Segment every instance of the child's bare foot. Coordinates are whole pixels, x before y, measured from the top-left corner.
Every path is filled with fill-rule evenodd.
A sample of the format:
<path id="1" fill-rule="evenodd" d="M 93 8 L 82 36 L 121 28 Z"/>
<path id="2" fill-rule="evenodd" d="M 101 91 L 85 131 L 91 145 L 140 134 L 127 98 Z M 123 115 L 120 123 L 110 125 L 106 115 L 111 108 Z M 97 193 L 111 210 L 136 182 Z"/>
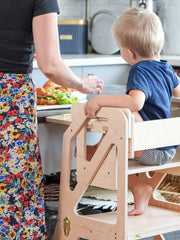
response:
<path id="1" fill-rule="evenodd" d="M 128 216 L 142 215 L 146 210 L 148 206 L 149 200 L 151 196 L 152 192 L 152 187 L 148 185 L 143 183 L 139 183 L 133 190 L 134 202 L 134 209 L 128 212 Z"/>

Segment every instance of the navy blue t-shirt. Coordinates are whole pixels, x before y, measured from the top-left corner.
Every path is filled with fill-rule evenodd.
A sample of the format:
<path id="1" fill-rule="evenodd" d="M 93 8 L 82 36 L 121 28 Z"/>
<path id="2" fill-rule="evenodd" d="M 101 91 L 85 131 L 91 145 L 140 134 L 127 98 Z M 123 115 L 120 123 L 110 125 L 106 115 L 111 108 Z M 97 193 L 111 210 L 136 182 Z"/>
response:
<path id="1" fill-rule="evenodd" d="M 15 73 L 28 73 L 32 72 L 32 65 L 34 49 L 33 44 L 32 25 L 32 21 L 33 17 L 47 13 L 54 12 L 59 12 L 57 0 L 0 0 L 0 72 Z"/>
<path id="2" fill-rule="evenodd" d="M 173 68 L 165 61 L 161 60 L 160 62 L 158 61 L 148 60 L 150 61 L 143 61 L 136 64 L 131 67 L 128 80 L 127 87 L 127 94 L 131 90 L 135 89 L 136 90 L 142 90 L 145 94 L 145 102 L 143 108 L 139 112 L 142 117 L 144 121 L 149 120 L 162 119 L 171 117 L 171 100 L 173 89 L 178 86 L 179 82 L 178 78 L 175 74 Z"/>

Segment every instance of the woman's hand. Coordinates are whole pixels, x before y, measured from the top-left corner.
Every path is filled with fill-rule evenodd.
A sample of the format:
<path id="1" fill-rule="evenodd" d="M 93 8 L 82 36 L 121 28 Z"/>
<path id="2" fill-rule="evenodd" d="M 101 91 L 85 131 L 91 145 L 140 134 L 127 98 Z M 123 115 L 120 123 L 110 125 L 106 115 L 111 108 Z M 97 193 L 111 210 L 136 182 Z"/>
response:
<path id="1" fill-rule="evenodd" d="M 89 94 L 93 94 L 95 93 L 100 94 L 103 88 L 103 80 L 97 77 L 97 76 L 92 75 L 88 75 L 82 78 L 81 79 L 82 83 L 82 87 L 79 89 L 78 90 L 83 93 Z"/>

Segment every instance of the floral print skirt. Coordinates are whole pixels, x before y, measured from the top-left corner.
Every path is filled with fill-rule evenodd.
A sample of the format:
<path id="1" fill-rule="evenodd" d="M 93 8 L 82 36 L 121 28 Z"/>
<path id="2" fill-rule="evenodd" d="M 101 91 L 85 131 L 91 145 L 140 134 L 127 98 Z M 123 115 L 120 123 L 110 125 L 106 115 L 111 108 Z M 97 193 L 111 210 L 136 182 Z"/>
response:
<path id="1" fill-rule="evenodd" d="M 42 240 L 47 239 L 45 226 L 43 189 L 42 174 L 42 166 L 39 148 L 37 130 L 37 122 L 35 94 L 35 87 L 32 81 L 31 74 L 14 74 L 0 73 L 0 240 L 14 239 L 19 240 L 25 239 L 32 240 Z"/>

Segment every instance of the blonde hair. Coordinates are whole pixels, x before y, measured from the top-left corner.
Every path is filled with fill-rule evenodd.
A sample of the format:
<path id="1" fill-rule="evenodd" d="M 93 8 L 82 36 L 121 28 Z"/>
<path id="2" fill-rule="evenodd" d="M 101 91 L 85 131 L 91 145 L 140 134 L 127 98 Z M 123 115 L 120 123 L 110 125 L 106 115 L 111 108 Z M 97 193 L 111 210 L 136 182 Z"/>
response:
<path id="1" fill-rule="evenodd" d="M 160 20 L 158 16 L 154 13 L 150 11 L 140 8 L 135 7 L 131 7 L 131 8 L 124 12 L 114 23 L 112 28 L 112 32 L 117 41 L 122 47 L 130 49 L 136 52 L 143 57 L 151 57 L 159 55 L 163 47 L 164 39 L 164 34 L 162 25 Z"/>

